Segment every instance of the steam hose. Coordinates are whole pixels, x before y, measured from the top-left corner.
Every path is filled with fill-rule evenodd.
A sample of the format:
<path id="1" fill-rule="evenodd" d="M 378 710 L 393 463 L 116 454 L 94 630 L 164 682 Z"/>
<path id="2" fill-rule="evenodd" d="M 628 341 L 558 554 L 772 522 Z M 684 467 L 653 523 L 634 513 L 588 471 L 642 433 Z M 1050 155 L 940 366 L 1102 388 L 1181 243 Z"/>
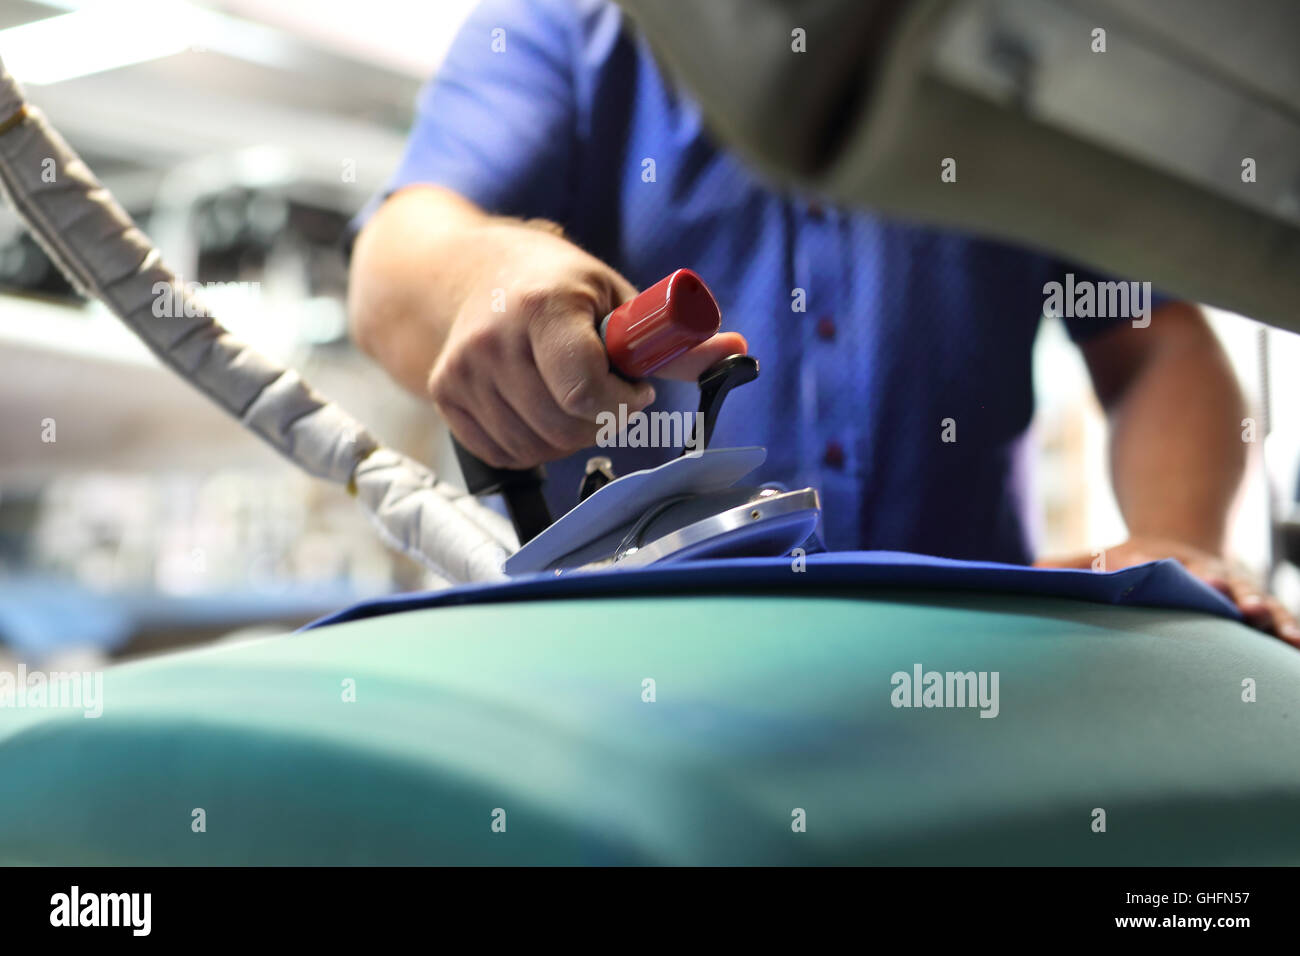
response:
<path id="1" fill-rule="evenodd" d="M 502 564 L 515 546 L 509 523 L 465 492 L 441 480 L 423 465 L 383 445 L 349 414 L 310 388 L 293 370 L 279 366 L 231 336 L 162 260 L 159 252 L 37 109 L 27 103 L 21 88 L 0 62 L 0 188 L 37 241 L 78 291 L 101 300 L 165 364 L 307 473 L 342 486 L 355 494 L 388 543 L 455 583 L 502 579 Z M 156 315 L 155 304 L 164 293 L 171 296 L 166 315 Z"/>

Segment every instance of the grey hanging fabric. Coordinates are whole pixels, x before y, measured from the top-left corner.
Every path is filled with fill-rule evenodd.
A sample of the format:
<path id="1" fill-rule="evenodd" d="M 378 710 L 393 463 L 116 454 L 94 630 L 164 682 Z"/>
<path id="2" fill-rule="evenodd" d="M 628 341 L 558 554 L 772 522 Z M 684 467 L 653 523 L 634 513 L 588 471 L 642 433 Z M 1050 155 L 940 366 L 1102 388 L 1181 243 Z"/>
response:
<path id="1" fill-rule="evenodd" d="M 1300 73 L 1292 69 L 1300 8 L 1286 0 L 1261 0 L 1247 8 L 1214 0 L 1125 4 L 1091 0 L 617 0 L 634 17 L 668 67 L 698 97 L 717 136 L 770 175 L 839 201 L 918 221 L 951 226 L 1040 247 L 1105 272 L 1151 282 L 1162 290 L 1300 332 Z M 952 159 L 953 182 L 940 178 L 943 160 Z"/>

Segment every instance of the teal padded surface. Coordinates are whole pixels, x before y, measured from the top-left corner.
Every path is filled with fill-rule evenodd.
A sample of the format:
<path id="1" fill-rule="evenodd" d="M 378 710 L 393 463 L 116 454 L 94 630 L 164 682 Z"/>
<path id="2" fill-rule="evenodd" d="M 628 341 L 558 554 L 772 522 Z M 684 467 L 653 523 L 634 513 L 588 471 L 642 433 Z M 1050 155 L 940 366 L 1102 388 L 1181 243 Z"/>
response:
<path id="1" fill-rule="evenodd" d="M 1102 606 L 1049 597 L 880 591 L 821 595 L 642 597 L 479 605 L 408 612 L 238 645 L 218 646 L 110 669 L 105 676 L 105 713 L 95 721 L 69 711 L 0 710 L 0 862 L 45 864 L 604 863 L 1050 863 L 1115 864 L 1300 863 L 1300 740 L 1296 739 L 1300 654 L 1237 623 L 1186 612 Z M 973 709 L 901 709 L 891 706 L 891 676 L 920 662 L 927 670 L 999 671 L 1000 715 L 982 720 Z M 1242 678 L 1257 681 L 1258 703 L 1242 703 Z M 792 809 L 806 810 L 807 833 L 791 832 Z M 207 832 L 191 832 L 191 810 L 206 810 Z M 1090 830 L 1095 807 L 1107 812 L 1107 833 Z M 493 809 L 506 810 L 506 833 L 491 832 Z M 356 680 L 357 702 L 342 703 L 342 681 Z M 643 678 L 656 680 L 656 702 L 642 702 Z"/>

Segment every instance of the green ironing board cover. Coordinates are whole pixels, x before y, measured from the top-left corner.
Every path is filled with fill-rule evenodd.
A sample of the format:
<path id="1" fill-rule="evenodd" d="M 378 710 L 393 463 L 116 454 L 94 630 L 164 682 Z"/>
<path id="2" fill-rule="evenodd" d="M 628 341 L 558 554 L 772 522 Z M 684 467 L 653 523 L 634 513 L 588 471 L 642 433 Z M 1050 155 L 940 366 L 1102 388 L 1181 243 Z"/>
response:
<path id="1" fill-rule="evenodd" d="M 9 864 L 1184 864 L 1300 862 L 1300 654 L 1235 622 L 1189 612 L 1105 606 L 1052 597 L 886 590 L 819 594 L 644 596 L 498 603 L 409 611 L 278 637 L 184 652 L 108 669 L 100 719 L 65 710 L 0 709 L 0 861 Z M 974 708 L 895 708 L 891 674 L 925 670 L 999 672 L 999 714 L 987 720 Z M 1242 701 L 1245 679 L 1255 681 L 1257 701 Z M 1096 808 L 1106 811 L 1106 832 L 1093 832 Z M 191 826 L 201 807 L 206 829 Z"/>

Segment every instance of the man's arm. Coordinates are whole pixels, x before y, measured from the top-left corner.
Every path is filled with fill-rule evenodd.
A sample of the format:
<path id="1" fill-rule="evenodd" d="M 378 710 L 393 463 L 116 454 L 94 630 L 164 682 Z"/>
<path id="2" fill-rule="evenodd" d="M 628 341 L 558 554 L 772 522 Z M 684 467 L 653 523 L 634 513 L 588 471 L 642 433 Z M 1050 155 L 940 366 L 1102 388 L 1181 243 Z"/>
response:
<path id="1" fill-rule="evenodd" d="M 1246 405 L 1232 368 L 1200 310 L 1188 303 L 1170 302 L 1156 308 L 1147 329 L 1121 325 L 1081 344 L 1095 388 L 1110 422 L 1111 474 L 1117 500 L 1132 537 L 1172 539 L 1219 556 L 1225 549 L 1228 515 L 1246 469 L 1246 447 L 1240 438 Z"/>
<path id="2" fill-rule="evenodd" d="M 432 186 L 410 186 L 392 195 L 366 224 L 354 244 L 349 287 L 349 314 L 353 339 L 411 393 L 434 401 L 458 439 L 474 454 L 495 467 L 523 468 L 565 456 L 595 443 L 597 412 L 623 404 L 634 412 L 653 402 L 654 390 L 648 383 L 630 383 L 612 373 L 595 325 L 598 319 L 635 294 L 635 289 L 617 272 L 567 241 L 552 224 L 492 216 L 450 190 Z M 655 374 L 691 379 L 722 356 L 747 350 L 742 337 L 722 332 Z"/>
<path id="3" fill-rule="evenodd" d="M 348 310 L 352 337 L 359 347 L 383 366 L 397 382 L 417 397 L 428 399 L 428 379 L 433 363 L 442 350 L 454 318 L 467 296 L 468 277 L 478 266 L 473 240 L 466 241 L 487 219 L 477 207 L 449 190 L 432 187 L 404 189 L 385 201 L 358 235 L 352 253 L 348 294 Z"/>
<path id="4" fill-rule="evenodd" d="M 1176 557 L 1195 574 L 1232 598 L 1249 622 L 1300 646 L 1300 630 L 1285 609 L 1246 575 L 1234 569 L 1225 556 L 1228 517 L 1245 471 L 1247 450 L 1241 436 L 1246 405 L 1231 366 L 1198 307 L 1174 301 L 1157 307 L 1147 328 L 1119 326 L 1084 341 L 1080 345 L 1111 428 L 1111 472 L 1116 497 L 1129 530 L 1130 540 L 1106 552 L 1107 568 L 1112 570 L 1160 558 Z M 1040 564 L 1089 567 L 1090 558 Z"/>
<path id="5" fill-rule="evenodd" d="M 537 219 L 561 220 L 583 198 L 578 178 L 581 116 L 574 71 L 576 39 L 618 15 L 614 8 L 588 24 L 578 6 L 563 0 L 483 0 L 468 17 L 438 73 L 420 93 L 416 119 L 401 164 L 353 243 L 349 300 L 350 325 L 356 341 L 410 392 L 435 402 L 456 437 L 477 456 L 493 466 L 520 468 L 563 457 L 595 443 L 597 412 L 624 404 L 637 411 L 653 400 L 653 388 L 613 376 L 596 330 L 595 321 L 636 292 L 619 273 L 563 238 L 558 228 Z M 657 374 L 693 377 L 714 357 L 746 350 L 742 339 L 721 335 Z"/>

